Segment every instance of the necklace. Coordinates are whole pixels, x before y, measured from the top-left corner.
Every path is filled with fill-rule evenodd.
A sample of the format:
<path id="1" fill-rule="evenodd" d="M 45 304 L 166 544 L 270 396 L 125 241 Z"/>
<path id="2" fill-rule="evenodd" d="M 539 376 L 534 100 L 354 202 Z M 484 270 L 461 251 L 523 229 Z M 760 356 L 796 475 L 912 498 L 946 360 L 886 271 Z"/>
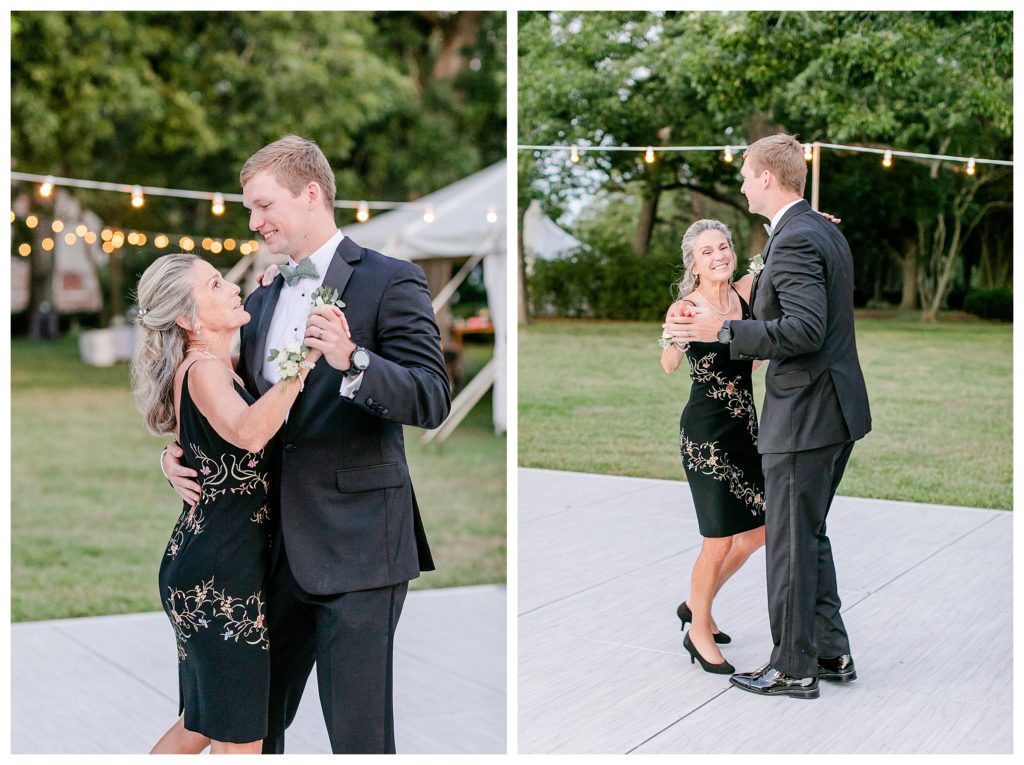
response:
<path id="1" fill-rule="evenodd" d="M 187 352 L 196 352 L 201 354 L 207 358 L 218 358 L 213 354 L 204 349 L 197 347 L 191 347 L 187 348 Z"/>
<path id="2" fill-rule="evenodd" d="M 719 310 L 715 305 L 708 297 L 698 290 L 698 294 L 703 298 L 714 311 L 720 315 L 725 315 L 729 313 L 731 309 L 731 292 L 727 294 L 727 304 L 725 310 Z"/>

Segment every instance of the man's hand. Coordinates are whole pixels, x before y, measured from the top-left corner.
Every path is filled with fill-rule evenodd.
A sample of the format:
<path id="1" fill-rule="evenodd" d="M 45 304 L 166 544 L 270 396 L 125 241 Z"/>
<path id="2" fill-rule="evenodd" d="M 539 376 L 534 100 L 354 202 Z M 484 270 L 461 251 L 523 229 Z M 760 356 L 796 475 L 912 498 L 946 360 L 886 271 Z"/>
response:
<path id="1" fill-rule="evenodd" d="M 699 306 L 695 306 L 689 309 L 689 316 L 668 316 L 663 326 L 663 330 L 674 338 L 684 342 L 715 342 L 718 338 L 718 333 L 723 324 L 723 320 L 716 317 L 709 309 Z"/>
<path id="2" fill-rule="evenodd" d="M 197 476 L 196 471 L 181 464 L 180 459 L 184 453 L 180 445 L 172 442 L 168 447 L 161 460 L 162 467 L 175 492 L 190 506 L 194 506 L 199 501 L 201 494 L 201 488 L 199 484 L 191 479 Z"/>
<path id="3" fill-rule="evenodd" d="M 350 365 L 350 357 L 356 346 L 351 340 L 351 335 L 346 318 L 339 307 L 332 305 L 316 306 L 310 313 L 303 342 L 307 347 L 321 351 L 330 366 L 341 371 L 346 371 Z"/>
<path id="4" fill-rule="evenodd" d="M 256 278 L 260 286 L 269 286 L 280 272 L 276 264 L 270 264 L 262 274 Z"/>

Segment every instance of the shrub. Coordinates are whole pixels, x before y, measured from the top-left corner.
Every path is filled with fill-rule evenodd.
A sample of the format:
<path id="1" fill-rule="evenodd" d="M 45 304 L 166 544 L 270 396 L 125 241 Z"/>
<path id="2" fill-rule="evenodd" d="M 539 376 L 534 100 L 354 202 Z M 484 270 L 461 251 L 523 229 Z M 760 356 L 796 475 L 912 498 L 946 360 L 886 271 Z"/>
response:
<path id="1" fill-rule="evenodd" d="M 999 288 L 995 289 L 978 289 L 970 291 L 963 300 L 963 310 L 984 319 L 989 319 L 1012 322 L 1013 318 L 1013 308 L 1012 291 L 1008 288 Z"/>

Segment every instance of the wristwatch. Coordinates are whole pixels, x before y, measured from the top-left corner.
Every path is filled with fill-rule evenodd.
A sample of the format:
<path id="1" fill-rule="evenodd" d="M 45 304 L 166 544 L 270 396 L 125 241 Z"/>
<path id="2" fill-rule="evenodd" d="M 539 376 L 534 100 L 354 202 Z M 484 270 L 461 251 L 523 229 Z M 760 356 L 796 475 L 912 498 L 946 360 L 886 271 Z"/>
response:
<path id="1" fill-rule="evenodd" d="M 732 343 L 733 335 L 731 328 L 731 320 L 724 320 L 722 327 L 719 331 L 717 337 L 719 343 L 726 344 Z"/>
<path id="2" fill-rule="evenodd" d="M 346 377 L 354 377 L 362 373 L 368 368 L 370 361 L 370 356 L 367 350 L 361 346 L 357 346 L 353 351 L 350 357 L 350 365 L 348 369 L 343 372 Z"/>

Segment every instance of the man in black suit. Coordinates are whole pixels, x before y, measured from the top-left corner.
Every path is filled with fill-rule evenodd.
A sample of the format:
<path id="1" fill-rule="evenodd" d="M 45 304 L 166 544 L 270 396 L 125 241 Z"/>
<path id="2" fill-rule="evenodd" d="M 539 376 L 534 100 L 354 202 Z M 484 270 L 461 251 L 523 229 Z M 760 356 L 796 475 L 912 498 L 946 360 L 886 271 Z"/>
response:
<path id="1" fill-rule="evenodd" d="M 769 663 L 756 672 L 732 675 L 731 683 L 756 694 L 814 698 L 819 696 L 818 679 L 848 682 L 857 678 L 843 621 L 833 560 L 825 520 L 856 440 L 870 432 L 871 424 L 867 394 L 855 344 L 853 309 L 853 263 L 850 248 L 837 227 L 815 212 L 802 198 L 807 171 L 801 147 L 794 137 L 780 134 L 758 140 L 746 149 L 741 175 L 750 211 L 770 219 L 769 238 L 751 301 L 754 320 L 722 321 L 705 310 L 674 321 L 669 333 L 686 340 L 727 342 L 735 359 L 770 359 L 758 439 L 766 481 L 766 554 L 769 610 L 774 649 Z"/>
<path id="2" fill-rule="evenodd" d="M 267 352 L 295 339 L 323 352 L 277 439 L 272 479 L 274 530 L 267 591 L 271 665 L 268 737 L 264 740 L 264 753 L 283 753 L 285 728 L 293 721 L 308 676 L 315 661 L 322 709 L 334 753 L 395 753 L 392 688 L 393 639 L 410 579 L 434 568 L 409 476 L 404 449 L 403 424 L 429 428 L 440 426 L 451 406 L 448 379 L 425 278 L 419 267 L 361 247 L 337 229 L 333 217 L 335 188 L 332 170 L 316 143 L 288 135 L 253 154 L 241 171 L 244 204 L 251 212 L 250 227 L 261 234 L 270 252 L 290 255 L 290 263 L 274 281 L 251 294 L 244 305 L 253 319 L 243 328 L 237 372 L 254 396 L 264 393 L 281 377 Z M 176 450 L 162 464 L 176 490 L 189 502 L 199 488 L 174 458 Z M 345 306 L 311 308 L 311 294 L 319 285 L 336 289 Z"/>

